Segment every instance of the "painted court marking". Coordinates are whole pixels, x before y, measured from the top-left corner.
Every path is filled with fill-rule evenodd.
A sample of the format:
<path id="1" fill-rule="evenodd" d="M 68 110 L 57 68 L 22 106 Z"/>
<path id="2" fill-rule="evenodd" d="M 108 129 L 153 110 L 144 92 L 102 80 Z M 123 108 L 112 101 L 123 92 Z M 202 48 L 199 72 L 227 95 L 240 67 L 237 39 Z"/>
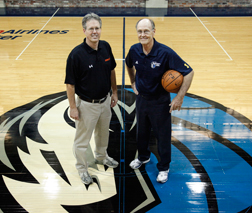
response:
<path id="1" fill-rule="evenodd" d="M 29 46 L 35 39 L 44 28 L 55 15 L 58 11 L 60 8 L 58 8 L 55 12 L 46 23 L 40 30 L 36 35 L 24 49 L 19 55 L 16 59 L 17 60 L 21 60 L 23 59 L 19 59 L 19 58 Z"/>
<path id="2" fill-rule="evenodd" d="M 217 40 L 208 29 L 205 25 L 198 17 L 192 9 L 190 8 L 191 11 L 200 22 L 205 28 L 212 37 L 222 49 L 232 62 L 232 60 L 233 60 L 226 51 Z"/>

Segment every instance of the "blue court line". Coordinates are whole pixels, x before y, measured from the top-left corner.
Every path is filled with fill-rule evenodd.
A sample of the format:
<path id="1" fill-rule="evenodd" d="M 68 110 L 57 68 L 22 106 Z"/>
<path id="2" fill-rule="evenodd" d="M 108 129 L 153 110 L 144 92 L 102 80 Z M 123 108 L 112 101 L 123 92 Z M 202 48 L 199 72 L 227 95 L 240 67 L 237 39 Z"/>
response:
<path id="1" fill-rule="evenodd" d="M 124 91 L 125 85 L 125 64 L 124 66 L 125 60 L 125 18 L 123 18 L 123 47 L 122 45 L 123 52 L 123 56 L 122 64 L 123 62 L 122 71 L 122 75 L 121 94 L 121 102 L 125 104 L 125 89 Z M 123 128 L 121 126 L 120 139 L 120 174 L 125 174 L 125 129 L 121 129 Z M 118 212 L 125 212 L 125 176 L 124 178 L 123 176 L 119 178 L 119 203 Z M 123 119 L 123 127 L 125 127 L 125 107 L 120 106 L 122 107 L 120 107 L 122 113 Z M 122 203 L 121 201 L 122 198 Z"/>

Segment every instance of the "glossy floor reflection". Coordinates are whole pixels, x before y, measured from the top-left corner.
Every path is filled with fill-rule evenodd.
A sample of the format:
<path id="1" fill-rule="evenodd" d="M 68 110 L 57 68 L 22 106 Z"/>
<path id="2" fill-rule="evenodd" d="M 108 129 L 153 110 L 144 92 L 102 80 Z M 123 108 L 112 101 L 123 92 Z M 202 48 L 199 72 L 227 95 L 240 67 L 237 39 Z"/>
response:
<path id="1" fill-rule="evenodd" d="M 110 129 L 110 142 L 108 154 L 120 162 L 120 166 L 114 170 L 106 167 L 92 164 L 94 144 L 92 139 L 90 146 L 89 154 L 90 166 L 90 172 L 96 182 L 89 186 L 82 185 L 74 166 L 75 161 L 72 152 L 72 148 L 74 133 L 74 122 L 68 117 L 68 104 L 65 92 L 45 96 L 28 104 L 9 111 L 0 117 L 0 155 L 1 160 L 0 169 L 1 173 L 0 192 L 0 211 L 5 212 L 114 212 L 122 213 L 139 212 L 252 212 L 252 180 L 252 144 L 251 121 L 242 115 L 215 102 L 204 98 L 189 94 L 185 98 L 182 111 L 172 113 L 172 160 L 168 182 L 164 184 L 156 183 L 157 172 L 156 165 L 158 160 L 155 137 L 151 138 L 150 150 L 152 151 L 151 161 L 139 170 L 134 171 L 128 166 L 131 160 L 136 157 L 135 126 L 135 96 L 129 87 L 118 91 L 120 95 L 118 104 L 114 109 Z"/>

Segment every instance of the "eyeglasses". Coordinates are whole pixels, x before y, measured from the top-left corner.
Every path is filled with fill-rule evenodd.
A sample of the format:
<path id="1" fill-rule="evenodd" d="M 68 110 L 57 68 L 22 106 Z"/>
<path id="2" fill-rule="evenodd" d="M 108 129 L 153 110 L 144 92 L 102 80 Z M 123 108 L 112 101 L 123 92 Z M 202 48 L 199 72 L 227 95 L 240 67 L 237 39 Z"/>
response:
<path id="1" fill-rule="evenodd" d="M 88 31 L 92 32 L 97 31 L 98 31 L 102 28 L 96 27 L 94 28 L 88 28 Z"/>
<path id="2" fill-rule="evenodd" d="M 141 35 L 142 34 L 147 35 L 151 34 L 151 31 L 149 30 L 139 30 L 138 29 L 137 34 Z"/>

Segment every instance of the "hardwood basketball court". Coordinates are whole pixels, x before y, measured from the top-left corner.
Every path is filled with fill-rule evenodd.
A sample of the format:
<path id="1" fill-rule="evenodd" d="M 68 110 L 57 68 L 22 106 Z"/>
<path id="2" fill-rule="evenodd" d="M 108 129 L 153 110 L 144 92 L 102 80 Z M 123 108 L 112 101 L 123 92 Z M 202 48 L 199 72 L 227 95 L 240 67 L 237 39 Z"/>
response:
<path id="1" fill-rule="evenodd" d="M 54 121 L 62 119 L 57 113 L 61 110 L 62 116 L 67 106 L 64 83 L 66 60 L 69 52 L 84 40 L 84 35 L 81 24 L 82 16 L 57 16 L 59 9 L 55 8 L 54 14 L 50 16 L 0 16 L 0 38 L 1 88 L 0 92 L 1 140 L 2 155 L 1 160 L 2 192 L 6 193 L 4 184 L 10 193 L 0 207 L 0 212 L 18 212 L 18 208 L 23 212 L 158 212 L 192 212 L 194 206 L 194 212 L 251 212 L 252 145 L 251 121 L 252 117 L 252 92 L 251 88 L 252 72 L 252 16 L 197 16 L 193 9 L 188 8 L 191 12 L 191 16 L 184 17 L 178 16 L 151 17 L 156 25 L 156 40 L 172 48 L 194 69 L 195 73 L 188 97 L 196 101 L 185 100 L 184 111 L 174 113 L 174 139 L 173 144 L 176 150 L 186 150 L 177 145 L 183 134 L 190 138 L 183 144 L 192 150 L 202 164 L 211 179 L 212 188 L 219 188 L 215 185 L 224 185 L 222 193 L 215 189 L 216 198 L 209 197 L 205 198 L 206 191 L 203 192 L 192 183 L 187 184 L 190 195 L 183 194 L 183 188 L 176 195 L 169 192 L 173 184 L 180 184 L 179 179 L 173 179 L 172 174 L 187 175 L 191 173 L 180 168 L 187 164 L 182 160 L 179 152 L 174 151 L 171 178 L 165 185 L 157 186 L 153 183 L 150 173 L 152 167 L 141 171 L 144 177 L 145 182 L 140 181 L 140 176 L 129 169 L 128 164 L 135 155 L 135 146 L 127 147 L 134 139 L 134 134 L 129 132 L 130 138 L 119 128 L 126 129 L 127 121 L 122 127 L 122 120 L 119 126 L 114 126 L 111 140 L 114 147 L 110 149 L 119 159 L 122 166 L 114 171 L 99 168 L 100 173 L 96 174 L 100 182 L 106 182 L 106 186 L 100 190 L 90 187 L 91 195 L 85 193 L 73 168 L 69 168 L 73 159 L 55 152 L 66 174 L 62 176 L 65 182 L 57 179 L 51 186 L 55 192 L 42 194 L 40 198 L 32 193 L 33 188 L 21 177 L 23 169 L 19 170 L 14 161 L 15 157 L 6 159 L 2 154 L 7 152 L 12 153 L 8 145 L 12 144 L 15 137 L 10 135 L 13 130 L 6 130 L 8 116 L 12 119 L 20 113 L 31 109 L 28 103 L 42 104 L 41 96 L 48 100 L 50 95 L 58 101 L 63 94 L 62 102 L 58 102 L 55 106 L 59 107 L 50 112 L 50 117 L 43 120 L 44 124 L 38 127 L 40 133 L 45 141 L 52 140 L 52 135 L 69 135 L 64 137 L 72 141 L 73 129 L 61 133 L 65 127 Z M 130 107 L 134 102 L 134 97 L 130 90 L 129 81 L 124 64 L 124 59 L 131 45 L 138 42 L 135 27 L 136 23 L 141 17 L 103 15 L 102 20 L 102 34 L 101 39 L 109 42 L 117 62 L 116 72 L 119 89 L 119 97 L 123 98 L 118 105 L 118 110 L 124 108 L 130 116 L 130 110 L 124 104 Z M 193 123 L 205 128 L 197 130 L 226 146 L 232 151 L 242 149 L 244 155 L 240 154 L 238 161 L 224 152 L 218 151 L 216 146 L 212 143 L 214 155 L 210 155 L 207 148 L 203 146 L 200 136 L 179 129 L 181 121 L 175 125 L 176 118 L 183 115 L 185 121 L 184 127 L 191 125 L 191 131 L 194 127 Z M 139 182 L 143 184 L 147 184 L 153 195 L 154 201 L 143 207 L 135 203 L 134 199 L 137 195 L 131 183 Z M 39 162 L 43 159 L 31 158 L 19 152 L 21 160 L 27 169 L 35 178 L 41 184 L 51 177 L 42 178 L 49 173 L 49 168 L 38 172 L 46 172 L 36 177 L 36 168 L 40 163 L 30 166 L 31 162 Z M 154 208 L 167 201 L 162 201 L 163 191 L 182 203 L 190 203 L 190 207 L 172 208 L 166 206 Z M 67 145 L 55 143 L 47 151 L 64 149 L 68 155 L 72 142 Z M 229 174 L 226 170 L 231 170 L 235 183 L 226 179 L 221 182 L 221 176 L 215 175 L 221 167 L 221 174 Z M 32 145 L 27 138 L 28 152 L 43 150 L 42 146 Z M 220 163 L 220 168 L 212 167 L 213 163 L 203 164 L 209 159 Z M 214 138 L 206 129 L 222 135 L 223 140 Z M 217 108 L 236 119 L 225 116 L 221 119 L 221 115 L 217 113 Z M 82 206 L 89 204 L 90 209 L 83 207 L 73 211 L 70 206 Z M 212 106 L 198 107 L 198 102 L 202 100 Z M 236 167 L 243 168 L 243 173 L 236 173 Z M 229 146 L 224 143 L 226 139 L 235 144 Z M 50 188 L 40 188 L 39 193 L 43 193 Z M 239 161 L 245 161 L 246 166 L 239 166 Z M 134 115 L 129 123 L 133 128 Z M 38 204 L 34 205 L 30 203 L 33 198 Z M 70 185 L 76 188 L 69 190 L 65 189 Z M 238 201 L 235 194 L 243 198 Z M 110 203 L 103 203 L 104 199 L 108 199 Z M 98 202 L 94 202 L 93 196 L 97 197 Z M 223 128 L 220 133 L 214 129 Z M 20 149 L 25 150 L 23 146 L 17 145 Z M 82 203 L 87 197 L 90 201 Z M 200 186 L 206 184 L 201 180 Z M 208 109 L 208 113 L 204 113 L 204 109 Z M 247 172 L 248 178 L 243 179 Z M 191 145 L 185 145 L 191 140 Z M 15 201 L 8 203 L 14 197 Z M 132 180 L 133 175 L 138 178 Z M 16 178 L 20 185 L 14 181 Z M 61 109 L 58 104 L 63 104 Z M 46 159 L 46 153 L 42 153 Z M 176 168 L 182 169 L 177 172 Z M 53 201 L 61 205 L 56 205 Z"/>

